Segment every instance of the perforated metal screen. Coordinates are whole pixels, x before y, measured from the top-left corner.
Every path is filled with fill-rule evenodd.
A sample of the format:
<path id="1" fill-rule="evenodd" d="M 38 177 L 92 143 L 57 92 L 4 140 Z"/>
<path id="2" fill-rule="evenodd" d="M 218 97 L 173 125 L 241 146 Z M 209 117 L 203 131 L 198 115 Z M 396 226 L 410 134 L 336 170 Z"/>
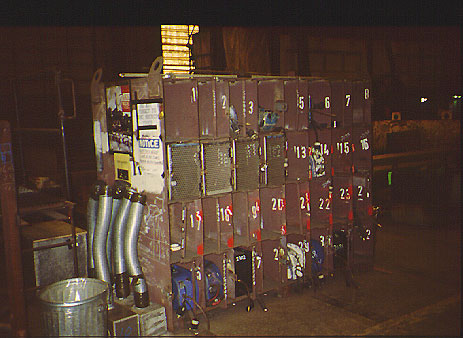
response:
<path id="1" fill-rule="evenodd" d="M 246 140 L 244 141 L 235 141 L 235 189 L 238 191 L 253 190 L 258 188 L 259 182 L 259 144 L 258 140 Z"/>
<path id="2" fill-rule="evenodd" d="M 267 185 L 281 185 L 285 183 L 285 173 L 284 169 L 285 157 L 285 139 L 283 135 L 276 135 L 272 136 L 267 136 L 265 139 L 266 156 L 267 174 L 266 181 Z"/>
<path id="3" fill-rule="evenodd" d="M 187 200 L 199 198 L 201 194 L 200 184 L 201 180 L 200 147 L 200 145 L 196 143 L 191 143 L 187 144 L 173 144 L 168 146 L 169 160 L 169 196 L 170 200 Z"/>
<path id="4" fill-rule="evenodd" d="M 203 144 L 203 154 L 205 182 L 205 194 L 210 195 L 228 192 L 231 192 L 232 188 L 231 183 L 231 166 L 230 147 L 230 143 L 228 142 L 218 142 Z"/>

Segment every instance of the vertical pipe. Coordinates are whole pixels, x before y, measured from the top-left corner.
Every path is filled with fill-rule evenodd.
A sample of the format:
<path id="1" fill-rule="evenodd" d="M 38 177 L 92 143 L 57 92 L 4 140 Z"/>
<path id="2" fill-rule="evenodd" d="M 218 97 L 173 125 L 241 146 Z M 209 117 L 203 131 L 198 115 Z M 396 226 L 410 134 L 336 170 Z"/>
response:
<path id="1" fill-rule="evenodd" d="M 106 245 L 108 232 L 111 219 L 112 201 L 113 203 L 112 188 L 109 186 L 105 186 L 101 195 L 99 195 L 99 204 L 97 218 L 94 235 L 93 248 L 93 254 L 95 269 L 95 277 L 109 283 L 111 287 L 111 281 L 108 263 L 106 255 Z M 110 299 L 107 301 L 110 306 L 112 305 L 112 292 L 110 292 Z"/>
<path id="2" fill-rule="evenodd" d="M 95 227 L 97 222 L 98 206 L 99 196 L 102 192 L 104 187 L 104 182 L 98 181 L 93 185 L 93 189 L 90 195 L 87 206 L 87 268 L 89 277 L 95 277 L 95 270 L 93 254 L 93 247 Z"/>
<path id="3" fill-rule="evenodd" d="M 12 152 L 10 124 L 6 121 L 0 121 L 0 180 L 0 198 L 2 214 L 2 223 L 6 268 L 7 273 L 5 278 L 7 279 L 11 329 L 12 336 L 19 337 L 23 337 L 27 336 L 27 315 L 25 303 L 22 264 L 21 257 L 20 238 L 18 221 L 14 170 Z"/>
<path id="4" fill-rule="evenodd" d="M 132 203 L 130 209 L 127 225 L 126 234 L 124 241 L 124 252 L 127 262 L 127 269 L 129 274 L 132 279 L 132 283 L 134 292 L 134 302 L 136 307 L 143 308 L 149 306 L 149 296 L 147 290 L 147 286 L 138 258 L 137 244 L 144 206 L 146 202 L 146 196 L 141 194 L 136 193 L 131 196 L 130 199 Z"/>

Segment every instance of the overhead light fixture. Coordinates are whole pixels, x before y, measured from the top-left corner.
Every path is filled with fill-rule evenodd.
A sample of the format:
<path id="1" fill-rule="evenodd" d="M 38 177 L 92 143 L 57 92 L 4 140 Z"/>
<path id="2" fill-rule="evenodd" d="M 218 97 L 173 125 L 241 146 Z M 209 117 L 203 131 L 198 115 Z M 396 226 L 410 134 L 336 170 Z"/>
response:
<path id="1" fill-rule="evenodd" d="M 421 97 L 421 103 L 423 103 L 427 101 L 429 99 L 425 97 Z"/>

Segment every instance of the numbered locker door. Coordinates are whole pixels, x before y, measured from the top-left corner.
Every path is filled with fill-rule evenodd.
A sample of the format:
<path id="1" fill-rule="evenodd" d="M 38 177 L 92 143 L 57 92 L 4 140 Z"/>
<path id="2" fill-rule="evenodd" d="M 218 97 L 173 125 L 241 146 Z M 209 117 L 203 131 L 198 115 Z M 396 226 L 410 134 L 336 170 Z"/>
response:
<path id="1" fill-rule="evenodd" d="M 365 218 L 368 216 L 372 216 L 373 212 L 372 206 L 371 191 L 371 180 L 369 174 L 357 174 L 357 173 L 353 175 L 354 207 L 354 216 L 357 218 Z"/>
<path id="2" fill-rule="evenodd" d="M 286 105 L 284 101 L 284 85 L 282 80 L 258 80 L 258 95 L 259 117 L 259 125 L 261 131 L 271 131 L 280 128 L 284 128 L 284 106 Z"/>
<path id="3" fill-rule="evenodd" d="M 229 90 L 228 81 L 219 79 L 217 79 L 215 85 L 216 93 L 216 115 L 217 137 L 229 137 L 230 125 L 230 113 Z"/>
<path id="4" fill-rule="evenodd" d="M 345 102 L 344 81 L 340 80 L 331 81 L 331 102 L 332 120 L 332 124 L 333 128 L 338 128 L 344 126 L 344 114 Z"/>
<path id="5" fill-rule="evenodd" d="M 249 232 L 249 236 L 251 243 L 255 243 L 261 240 L 261 211 L 260 190 L 248 191 L 248 216 Z"/>
<path id="6" fill-rule="evenodd" d="M 297 130 L 298 124 L 298 82 L 297 78 L 292 80 L 288 80 L 284 81 L 284 99 L 287 104 L 287 110 L 285 113 L 285 121 L 284 126 L 285 130 L 290 130 L 294 131 Z"/>
<path id="7" fill-rule="evenodd" d="M 261 242 L 262 246 L 263 258 L 263 283 L 264 291 L 275 290 L 282 286 L 287 280 L 287 275 L 286 254 L 285 245 L 282 244 L 279 238 L 275 240 L 266 240 Z"/>
<path id="8" fill-rule="evenodd" d="M 376 227 L 372 222 L 371 218 L 360 218 L 357 227 L 354 227 L 352 234 L 353 258 L 353 271 L 368 271 L 372 269 L 374 263 L 375 245 Z"/>
<path id="9" fill-rule="evenodd" d="M 332 195 L 331 186 L 332 184 L 331 177 L 327 178 L 315 178 L 310 181 L 310 221 L 311 229 L 318 228 L 324 228 L 332 224 Z"/>
<path id="10" fill-rule="evenodd" d="M 184 204 L 186 207 L 186 230 L 185 261 L 193 257 L 200 256 L 204 254 L 204 244 L 203 235 L 204 229 L 203 212 L 201 200 L 195 200 Z"/>
<path id="11" fill-rule="evenodd" d="M 321 178 L 330 177 L 331 173 L 331 154 L 332 150 L 331 141 L 331 130 L 325 130 L 318 130 L 316 133 L 312 130 L 309 131 L 309 142 L 310 146 L 309 157 L 309 180 L 313 178 Z"/>
<path id="12" fill-rule="evenodd" d="M 233 264 L 233 258 L 229 264 L 229 259 L 227 253 L 223 253 L 219 254 L 212 254 L 204 255 L 204 261 L 203 276 L 205 303 L 207 307 L 215 307 L 226 308 L 227 299 L 231 293 L 234 293 L 234 285 L 232 285 L 230 290 L 229 275 L 227 272 L 227 263 L 229 266 Z"/>
<path id="13" fill-rule="evenodd" d="M 219 236 L 220 232 L 219 227 L 219 216 L 217 213 L 218 207 L 218 201 L 216 197 L 208 197 L 202 199 L 202 205 L 204 221 L 204 253 L 207 254 L 220 252 Z"/>
<path id="14" fill-rule="evenodd" d="M 246 127 L 246 136 L 250 137 L 258 133 L 259 127 L 259 113 L 258 90 L 257 80 L 244 80 L 244 86 L 245 84 L 243 95 L 243 107 L 246 107 L 245 111 L 246 113 L 245 117 Z"/>
<path id="15" fill-rule="evenodd" d="M 261 239 L 273 239 L 285 234 L 286 232 L 286 221 L 285 208 L 286 204 L 285 197 L 285 190 L 283 186 L 272 188 L 260 188 L 261 214 L 262 219 L 261 228 Z"/>
<path id="16" fill-rule="evenodd" d="M 321 279 L 325 277 L 325 275 L 331 271 L 332 263 L 332 255 L 329 246 L 331 246 L 331 234 L 330 227 L 311 228 L 310 235 L 310 243 L 309 243 L 311 254 L 311 267 L 310 267 L 313 278 L 319 278 Z"/>
<path id="17" fill-rule="evenodd" d="M 179 201 L 195 199 L 201 197 L 201 172 L 200 149 L 200 145 L 197 143 L 174 143 L 167 146 L 168 154 L 168 162 L 169 174 L 168 178 L 169 198 L 172 201 Z"/>
<path id="18" fill-rule="evenodd" d="M 164 107 L 166 140 L 167 142 L 189 140 L 196 140 L 199 138 L 198 103 L 198 88 L 195 80 L 183 80 L 174 82 L 166 81 L 164 83 Z"/>
<path id="19" fill-rule="evenodd" d="M 331 125 L 331 89 L 329 81 L 321 80 L 313 80 L 309 82 L 310 108 L 310 118 L 315 121 L 318 126 L 322 128 L 329 128 Z"/>
<path id="20" fill-rule="evenodd" d="M 208 196 L 223 193 L 231 192 L 232 188 L 231 183 L 231 176 L 232 172 L 231 167 L 231 149 L 229 141 L 222 142 L 216 142 L 204 143 L 201 145 L 204 170 L 203 194 Z"/>
<path id="21" fill-rule="evenodd" d="M 235 247 L 242 246 L 246 246 L 250 244 L 249 239 L 249 230 L 248 217 L 249 213 L 248 208 L 248 197 L 247 192 L 234 192 L 232 194 L 233 216 L 232 214 L 233 222 L 233 231 L 234 245 Z"/>
<path id="22" fill-rule="evenodd" d="M 186 231 L 187 222 L 186 215 L 186 207 L 181 203 L 174 203 L 169 205 L 169 231 L 171 247 L 170 263 L 176 263 L 185 257 Z"/>
<path id="23" fill-rule="evenodd" d="M 369 124 L 364 126 L 357 126 L 353 128 L 353 163 L 355 171 L 366 171 L 370 172 L 372 167 L 371 146 L 372 137 L 370 130 L 371 130 Z"/>
<path id="24" fill-rule="evenodd" d="M 254 190 L 259 187 L 259 174 L 260 168 L 259 145 L 259 141 L 251 139 L 240 139 L 233 141 L 233 150 L 234 172 L 234 189 L 237 191 L 243 191 Z"/>
<path id="25" fill-rule="evenodd" d="M 230 118 L 230 137 L 235 138 L 242 137 L 246 137 L 246 108 L 245 93 L 246 93 L 244 80 L 229 80 Z"/>
<path id="26" fill-rule="evenodd" d="M 310 226 L 309 220 L 310 214 L 310 206 L 309 185 L 307 181 L 302 183 L 289 183 L 285 185 L 286 205 L 286 232 L 289 234 L 301 234 L 306 232 Z"/>
<path id="27" fill-rule="evenodd" d="M 364 123 L 367 124 L 371 124 L 371 101 L 370 97 L 371 85 L 370 81 L 363 81 L 364 87 L 364 100 L 365 98 L 364 105 Z"/>
<path id="28" fill-rule="evenodd" d="M 198 88 L 199 114 L 200 138 L 205 139 L 215 138 L 217 136 L 216 129 L 217 129 L 216 125 L 215 86 L 215 82 L 211 79 L 197 81 Z"/>
<path id="29" fill-rule="evenodd" d="M 286 251 L 288 259 L 287 262 L 287 276 L 288 280 L 308 279 L 308 275 L 310 272 L 310 248 L 309 241 L 307 240 L 305 235 L 288 234 L 286 237 Z"/>
<path id="30" fill-rule="evenodd" d="M 352 175 L 347 175 L 345 176 L 333 176 L 333 192 L 332 196 L 333 204 L 333 223 L 347 224 L 353 221 L 353 196 Z"/>
<path id="31" fill-rule="evenodd" d="M 287 132 L 286 135 L 287 149 L 287 153 L 288 165 L 286 169 L 286 181 L 291 182 L 308 181 L 309 148 L 309 138 L 307 132 Z"/>
<path id="32" fill-rule="evenodd" d="M 261 137 L 261 163 L 263 163 L 263 170 L 261 170 L 261 186 L 275 186 L 284 184 L 285 180 L 285 138 L 283 134 L 274 134 Z"/>
<path id="33" fill-rule="evenodd" d="M 352 145 L 352 133 L 351 129 L 345 128 L 336 128 L 332 130 L 332 149 L 333 147 L 332 161 L 333 175 L 352 173 L 352 164 L 353 166 L 352 157 L 353 150 Z"/>
<path id="34" fill-rule="evenodd" d="M 218 217 L 219 228 L 220 234 L 220 252 L 234 247 L 233 226 L 233 211 L 232 198 L 231 194 L 226 194 L 217 198 L 217 208 L 216 212 Z"/>
<path id="35" fill-rule="evenodd" d="M 365 123 L 365 113 L 364 111 L 366 98 L 367 96 L 369 100 L 369 89 L 366 89 L 363 81 L 354 81 L 352 85 L 353 87 L 353 93 L 352 97 L 353 103 L 353 124 L 356 125 Z"/>

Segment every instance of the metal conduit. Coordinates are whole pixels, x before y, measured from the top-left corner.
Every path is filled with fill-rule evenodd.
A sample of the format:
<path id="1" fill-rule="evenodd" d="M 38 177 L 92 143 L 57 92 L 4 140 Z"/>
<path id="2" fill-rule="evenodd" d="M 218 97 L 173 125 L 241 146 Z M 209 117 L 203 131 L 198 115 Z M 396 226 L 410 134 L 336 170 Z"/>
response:
<path id="1" fill-rule="evenodd" d="M 94 233 L 97 220 L 98 206 L 99 195 L 101 194 L 104 187 L 104 183 L 98 181 L 93 185 L 93 190 L 89 198 L 87 206 L 87 229 L 88 233 L 87 250 L 87 268 L 89 277 L 94 277 L 95 273 L 95 269 L 93 255 L 93 249 Z"/>
<path id="2" fill-rule="evenodd" d="M 146 202 L 146 196 L 135 192 L 130 199 L 132 203 L 130 209 L 127 224 L 126 234 L 124 240 L 124 254 L 126 258 L 127 266 L 127 270 L 132 280 L 132 284 L 134 292 L 134 302 L 136 307 L 141 308 L 147 307 L 149 304 L 149 295 L 148 295 L 146 282 L 138 258 L 138 253 L 137 244 L 144 206 Z"/>

